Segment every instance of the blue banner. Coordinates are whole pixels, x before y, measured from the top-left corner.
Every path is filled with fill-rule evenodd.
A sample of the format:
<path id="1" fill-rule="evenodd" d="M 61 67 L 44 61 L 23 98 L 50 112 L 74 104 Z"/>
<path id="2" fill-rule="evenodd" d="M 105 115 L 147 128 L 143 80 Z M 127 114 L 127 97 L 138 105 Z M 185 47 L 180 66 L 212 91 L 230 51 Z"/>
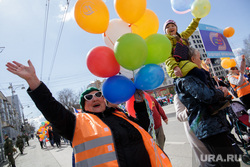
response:
<path id="1" fill-rule="evenodd" d="M 208 58 L 212 58 L 231 57 L 235 57 L 228 42 L 226 38 L 223 34 L 223 30 L 220 29 L 216 27 L 204 24 L 199 24 L 198 28 L 199 28 L 200 33 L 206 52 Z"/>

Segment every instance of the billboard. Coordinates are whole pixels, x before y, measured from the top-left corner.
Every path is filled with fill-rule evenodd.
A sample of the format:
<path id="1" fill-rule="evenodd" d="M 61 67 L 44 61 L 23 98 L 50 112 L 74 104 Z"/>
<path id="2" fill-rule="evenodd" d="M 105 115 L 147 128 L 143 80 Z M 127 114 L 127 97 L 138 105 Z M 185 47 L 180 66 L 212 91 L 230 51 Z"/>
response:
<path id="1" fill-rule="evenodd" d="M 202 39 L 207 55 L 208 58 L 213 58 L 230 57 L 235 57 L 228 42 L 226 38 L 223 34 L 223 30 L 220 29 L 216 27 L 204 24 L 199 24 L 198 28 L 199 28 L 200 35 Z"/>

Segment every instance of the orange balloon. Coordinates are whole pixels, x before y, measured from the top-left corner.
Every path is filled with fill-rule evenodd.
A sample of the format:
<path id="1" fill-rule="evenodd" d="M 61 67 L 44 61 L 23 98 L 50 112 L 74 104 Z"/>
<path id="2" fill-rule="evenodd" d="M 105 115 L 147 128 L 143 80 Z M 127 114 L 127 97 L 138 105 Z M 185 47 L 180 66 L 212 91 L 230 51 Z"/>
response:
<path id="1" fill-rule="evenodd" d="M 230 68 L 233 67 L 235 67 L 237 64 L 235 60 L 236 59 L 230 59 Z"/>
<path id="2" fill-rule="evenodd" d="M 228 27 L 223 30 L 223 35 L 226 37 L 232 37 L 233 36 L 235 31 L 234 28 L 230 27 Z"/>
<path id="3" fill-rule="evenodd" d="M 219 59 L 223 60 L 226 59 L 230 59 L 230 57 L 224 57 Z"/>
<path id="4" fill-rule="evenodd" d="M 99 34 L 103 33 L 107 30 L 109 22 L 109 12 L 107 7 L 103 1 L 101 0 L 78 0 L 75 5 L 75 12 L 74 10 L 75 19 L 78 25 L 84 30 L 90 33 Z"/>
<path id="5" fill-rule="evenodd" d="M 131 29 L 132 27 L 132 32 L 137 34 L 141 36 L 141 37 L 145 39 L 146 38 L 150 35 L 157 33 L 159 28 L 159 21 L 157 16 L 152 10 L 148 9 L 147 8 L 144 14 L 141 19 L 136 22 L 137 23 L 132 24 Z"/>
<path id="6" fill-rule="evenodd" d="M 115 0 L 114 3 L 115 9 L 119 17 L 124 21 L 131 24 L 134 23 L 140 19 L 143 15 L 146 9 L 146 0 Z"/>
<path id="7" fill-rule="evenodd" d="M 225 69 L 226 69 L 230 68 L 231 64 L 231 63 L 230 59 L 225 59 L 221 61 L 221 66 Z"/>

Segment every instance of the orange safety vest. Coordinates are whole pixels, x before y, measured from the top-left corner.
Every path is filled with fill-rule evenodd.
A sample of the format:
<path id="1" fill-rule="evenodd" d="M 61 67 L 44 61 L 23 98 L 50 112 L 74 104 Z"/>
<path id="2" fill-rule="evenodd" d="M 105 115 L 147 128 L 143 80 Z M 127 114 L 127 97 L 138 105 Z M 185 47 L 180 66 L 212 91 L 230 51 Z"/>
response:
<path id="1" fill-rule="evenodd" d="M 242 85 L 237 86 L 230 83 L 230 84 L 234 89 L 235 92 L 236 90 L 238 97 L 246 96 L 244 95 L 250 94 L 250 84 L 244 76 L 243 79 L 244 81 Z M 240 77 L 238 76 L 234 76 L 236 75 L 232 76 L 233 77 L 237 79 Z"/>
<path id="2" fill-rule="evenodd" d="M 92 166 L 99 167 L 118 167 L 119 165 L 114 145 L 113 137 L 110 128 L 99 118 L 93 114 L 85 113 L 80 113 L 76 115 L 76 123 L 74 135 L 72 144 L 75 157 L 75 163 L 76 167 L 83 167 L 81 166 L 88 167 Z M 154 167 L 172 167 L 171 163 L 168 157 L 156 144 L 153 140 L 151 136 L 141 127 L 137 124 L 132 121 L 130 121 L 124 113 L 116 110 L 113 114 L 122 118 L 126 120 L 136 128 L 141 134 L 145 147 L 148 152 L 150 158 L 151 166 Z"/>

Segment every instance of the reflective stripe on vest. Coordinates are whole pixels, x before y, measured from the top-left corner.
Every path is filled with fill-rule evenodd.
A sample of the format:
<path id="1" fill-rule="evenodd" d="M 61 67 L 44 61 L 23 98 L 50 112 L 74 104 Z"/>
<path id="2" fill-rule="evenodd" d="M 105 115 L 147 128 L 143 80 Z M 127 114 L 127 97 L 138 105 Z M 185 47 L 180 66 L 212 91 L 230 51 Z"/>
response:
<path id="1" fill-rule="evenodd" d="M 249 82 L 248 83 L 236 89 L 238 91 L 243 88 L 245 88 L 245 87 L 250 85 Z M 245 80 L 243 84 L 246 82 Z"/>
<path id="2" fill-rule="evenodd" d="M 103 145 L 112 143 L 112 137 L 110 136 L 104 136 L 106 137 L 102 137 L 89 141 L 86 142 L 76 146 L 72 149 L 74 149 L 74 153 L 76 154 L 90 149 L 101 146 Z"/>
<path id="3" fill-rule="evenodd" d="M 92 114 L 81 113 L 76 115 L 76 123 L 74 136 L 72 144 L 75 157 L 75 163 L 76 167 L 93 167 L 91 166 L 106 167 L 111 166 L 118 167 L 117 156 L 115 151 L 113 138 L 110 130 L 108 126 L 104 123 L 96 116 Z"/>
<path id="4" fill-rule="evenodd" d="M 245 79 L 247 78 L 243 78 L 244 81 L 243 82 L 240 86 L 235 87 L 234 90 L 237 91 L 237 94 L 239 98 L 243 96 L 245 96 L 245 95 L 250 93 L 250 83 Z M 240 77 L 238 76 L 231 76 L 237 79 Z M 232 86 L 233 88 L 234 86 L 234 85 L 230 83 Z"/>
<path id="5" fill-rule="evenodd" d="M 115 152 L 111 152 L 111 153 L 104 154 L 85 160 L 75 163 L 76 167 L 92 167 L 98 165 L 103 164 L 107 162 L 109 162 L 115 160 L 116 160 L 116 156 Z"/>

